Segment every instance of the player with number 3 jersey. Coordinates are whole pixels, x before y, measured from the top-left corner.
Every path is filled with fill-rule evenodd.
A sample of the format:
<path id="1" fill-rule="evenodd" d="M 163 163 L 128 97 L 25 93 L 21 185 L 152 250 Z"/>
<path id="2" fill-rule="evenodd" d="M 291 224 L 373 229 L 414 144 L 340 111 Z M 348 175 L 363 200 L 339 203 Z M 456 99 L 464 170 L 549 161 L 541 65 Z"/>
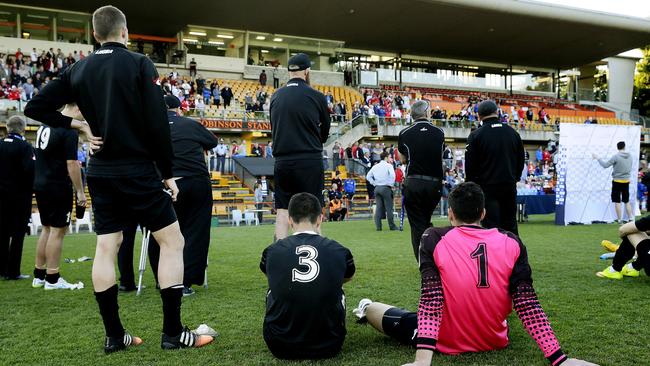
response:
<path id="1" fill-rule="evenodd" d="M 419 257 L 422 284 L 419 308 L 417 313 L 410 312 L 363 298 L 353 313 L 380 331 L 404 343 L 417 347 L 415 362 L 408 365 L 427 366 L 431 364 L 434 351 L 453 355 L 469 352 L 479 352 L 503 349 L 509 345 L 507 318 L 514 308 L 527 331 L 537 344 L 551 365 L 594 365 L 587 362 L 569 358 L 564 354 L 534 291 L 526 248 L 516 235 L 497 229 L 485 229 L 478 225 L 485 215 L 483 191 L 473 182 L 458 185 L 449 195 L 449 217 L 453 226 L 448 228 L 430 228 L 422 235 Z"/>
<path id="2" fill-rule="evenodd" d="M 356 270 L 351 252 L 337 242 L 318 235 L 321 222 L 321 209 L 320 202 L 313 194 L 301 193 L 292 197 L 288 205 L 289 222 L 294 235 L 278 241 L 266 248 L 262 255 L 260 269 L 267 275 L 269 287 L 266 302 L 266 312 L 263 328 L 264 339 L 273 355 L 282 359 L 318 359 L 334 357 L 340 352 L 346 334 L 345 321 L 345 297 L 342 288 L 343 283 L 349 281 Z"/>

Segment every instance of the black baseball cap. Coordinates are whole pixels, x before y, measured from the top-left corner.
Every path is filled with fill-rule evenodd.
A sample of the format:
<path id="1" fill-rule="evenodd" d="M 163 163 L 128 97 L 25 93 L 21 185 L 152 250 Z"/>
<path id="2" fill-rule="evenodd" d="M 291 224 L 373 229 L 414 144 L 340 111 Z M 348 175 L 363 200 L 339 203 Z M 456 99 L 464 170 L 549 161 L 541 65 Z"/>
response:
<path id="1" fill-rule="evenodd" d="M 481 102 L 478 107 L 478 115 L 481 117 L 488 116 L 496 113 L 498 109 L 498 107 L 494 101 L 490 100 L 486 100 L 482 102 Z"/>
<path id="2" fill-rule="evenodd" d="M 165 103 L 168 109 L 175 109 L 180 107 L 181 106 L 181 102 L 180 101 L 176 96 L 172 95 L 165 95 L 164 98 Z"/>
<path id="3" fill-rule="evenodd" d="M 298 71 L 304 70 L 311 67 L 311 61 L 308 55 L 302 53 L 298 53 L 290 58 L 288 62 L 288 70 L 293 72 Z"/>

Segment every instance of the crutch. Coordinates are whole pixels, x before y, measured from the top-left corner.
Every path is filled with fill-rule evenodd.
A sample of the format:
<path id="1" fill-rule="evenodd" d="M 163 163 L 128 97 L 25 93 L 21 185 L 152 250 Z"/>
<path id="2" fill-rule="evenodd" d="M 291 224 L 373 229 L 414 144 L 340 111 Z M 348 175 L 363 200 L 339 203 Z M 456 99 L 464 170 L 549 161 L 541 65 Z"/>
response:
<path id="1" fill-rule="evenodd" d="M 146 266 L 150 236 L 151 231 L 145 228 L 144 227 L 142 241 L 140 258 L 139 265 L 139 276 L 137 289 L 136 296 L 140 296 L 142 289 L 142 284 L 143 276 Z"/>
<path id="2" fill-rule="evenodd" d="M 404 195 L 402 191 L 401 203 L 400 222 L 400 224 L 399 231 L 403 231 L 404 225 L 405 210 L 404 205 Z"/>
<path id="3" fill-rule="evenodd" d="M 208 287 L 208 271 L 209 259 L 210 258 L 206 259 L 206 265 L 204 275 L 204 281 L 203 286 L 206 290 Z"/>

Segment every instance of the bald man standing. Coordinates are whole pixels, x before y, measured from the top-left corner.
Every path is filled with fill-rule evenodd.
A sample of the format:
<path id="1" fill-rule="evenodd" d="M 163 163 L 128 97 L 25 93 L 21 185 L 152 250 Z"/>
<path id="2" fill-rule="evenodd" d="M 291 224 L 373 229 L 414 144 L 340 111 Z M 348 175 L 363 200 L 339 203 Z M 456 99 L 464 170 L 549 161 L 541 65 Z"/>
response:
<path id="1" fill-rule="evenodd" d="M 404 197 L 404 204 L 411 230 L 411 238 L 414 255 L 418 261 L 419 255 L 420 239 L 425 230 L 432 226 L 431 217 L 435 208 L 440 201 L 443 175 L 443 162 L 442 158 L 444 147 L 444 131 L 431 123 L 428 118 L 430 106 L 427 101 L 421 101 L 414 102 L 411 109 L 411 116 L 414 121 L 413 125 L 401 131 L 398 138 L 398 149 L 402 162 L 406 163 L 406 168 L 403 193 Z"/>
<path id="2" fill-rule="evenodd" d="M 518 230 L 516 216 L 516 183 L 520 178 L 525 164 L 525 153 L 521 137 L 513 128 L 499 121 L 496 103 L 489 99 L 479 104 L 478 110 L 479 118 L 482 123 L 481 127 L 472 132 L 468 138 L 465 156 L 465 162 L 466 180 L 475 182 L 480 185 L 485 195 L 485 203 L 486 215 L 482 222 L 482 226 L 486 228 L 497 228 L 508 231 L 518 235 Z"/>

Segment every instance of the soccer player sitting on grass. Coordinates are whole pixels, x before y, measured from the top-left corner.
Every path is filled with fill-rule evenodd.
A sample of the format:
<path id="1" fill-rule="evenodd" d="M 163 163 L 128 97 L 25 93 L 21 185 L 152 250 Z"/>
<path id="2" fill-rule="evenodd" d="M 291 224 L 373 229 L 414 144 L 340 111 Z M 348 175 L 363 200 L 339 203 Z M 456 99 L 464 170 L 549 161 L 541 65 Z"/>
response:
<path id="1" fill-rule="evenodd" d="M 434 351 L 452 355 L 468 352 L 479 352 L 503 349 L 508 346 L 508 326 L 506 320 L 514 307 L 525 328 L 537 343 L 552 365 L 595 365 L 588 362 L 569 358 L 563 353 L 533 288 L 526 248 L 516 235 L 497 229 L 484 229 L 479 224 L 485 215 L 483 192 L 477 184 L 469 182 L 460 184 L 449 195 L 449 217 L 452 227 L 444 228 L 429 228 L 422 236 L 419 252 L 419 259 L 422 282 L 421 296 L 418 313 L 411 312 L 388 305 L 362 299 L 353 313 L 362 320 L 366 319 L 376 329 L 400 341 L 417 347 L 415 362 L 407 365 L 427 366 L 431 364 Z"/>
<path id="2" fill-rule="evenodd" d="M 615 251 L 612 265 L 597 273 L 598 277 L 620 280 L 625 276 L 630 277 L 639 277 L 641 269 L 645 269 L 647 275 L 650 275 L 650 238 L 646 232 L 650 230 L 650 215 L 633 222 L 630 222 L 623 225 L 619 228 L 619 235 L 622 239 L 621 243 L 618 247 L 614 244 L 606 240 L 602 242 L 603 247 L 611 251 Z M 634 257 L 635 251 L 637 254 L 637 259 L 631 263 L 626 263 Z"/>
<path id="3" fill-rule="evenodd" d="M 320 202 L 314 195 L 307 193 L 300 193 L 293 196 L 288 204 L 289 224 L 293 232 L 292 236 L 279 240 L 264 250 L 259 268 L 267 275 L 269 287 L 266 300 L 266 314 L 263 327 L 264 339 L 273 355 L 282 359 L 318 359 L 335 357 L 340 351 L 346 334 L 345 321 L 345 298 L 342 288 L 343 283 L 349 281 L 356 270 L 351 252 L 340 244 L 318 234 L 322 220 Z"/>

